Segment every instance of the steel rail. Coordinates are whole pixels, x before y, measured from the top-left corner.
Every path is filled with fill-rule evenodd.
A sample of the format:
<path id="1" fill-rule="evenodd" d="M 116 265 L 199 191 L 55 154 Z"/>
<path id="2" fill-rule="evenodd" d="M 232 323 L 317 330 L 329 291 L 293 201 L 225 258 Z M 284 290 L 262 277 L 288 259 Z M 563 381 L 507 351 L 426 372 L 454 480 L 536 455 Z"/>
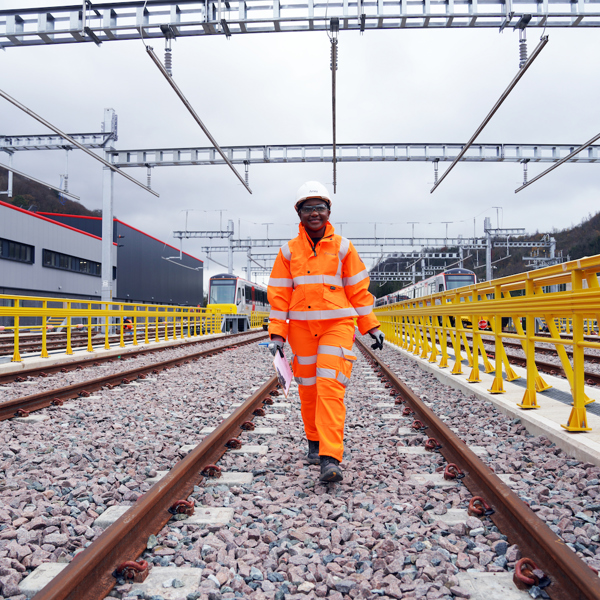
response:
<path id="1" fill-rule="evenodd" d="M 228 344 L 184 356 L 159 362 L 106 376 L 35 394 L 14 399 L 0 404 L 0 421 L 9 419 L 18 416 L 17 411 L 24 410 L 31 412 L 50 406 L 55 399 L 62 400 L 67 400 L 82 394 L 99 390 L 108 385 L 118 385 L 125 379 L 131 381 L 142 375 L 150 374 L 155 370 L 163 370 L 174 366 L 178 366 L 186 362 L 221 352 L 230 348 L 234 344 Z M 267 336 L 266 332 L 249 340 L 244 340 L 234 343 L 238 345 L 244 345 L 252 343 Z"/>
<path id="2" fill-rule="evenodd" d="M 521 553 L 534 561 L 553 582 L 545 590 L 553 600 L 600 600 L 600 588 L 597 575 L 575 555 L 572 551 L 487 465 L 444 423 L 424 403 L 417 395 L 396 376 L 394 372 L 357 338 L 356 343 L 365 356 L 380 367 L 385 376 L 398 391 L 420 420 L 428 426 L 428 433 L 441 444 L 441 453 L 447 461 L 458 465 L 465 475 L 463 481 L 472 494 L 483 497 L 496 512 L 490 517 L 494 523 L 508 538 L 510 542 L 518 544 Z"/>
<path id="3" fill-rule="evenodd" d="M 185 338 L 181 343 L 158 347 L 143 347 L 128 346 L 124 348 L 111 348 L 111 350 L 117 350 L 121 351 L 118 356 L 113 355 L 109 356 L 95 356 L 82 359 L 65 362 L 53 365 L 17 370 L 6 373 L 0 372 L 0 384 L 14 381 L 16 377 L 31 377 L 38 376 L 42 373 L 48 374 L 60 372 L 64 369 L 70 370 L 95 366 L 99 363 L 114 362 L 122 358 L 135 358 L 140 355 L 149 354 L 176 348 L 180 348 L 186 345 L 203 344 L 224 339 L 229 339 L 252 334 L 252 330 L 249 332 L 242 332 L 235 334 L 227 334 L 214 338 L 204 338 L 196 340 Z M 262 339 L 262 335 L 256 335 L 255 339 Z M 87 348 L 87 338 L 85 338 L 85 345 Z"/>
<path id="4" fill-rule="evenodd" d="M 433 193 L 454 167 L 458 163 L 486 126 L 517 84 L 548 42 L 548 36 L 542 36 L 539 43 L 525 64 L 520 68 L 518 72 L 487 115 L 471 137 L 450 165 L 431 189 L 429 193 Z"/>
<path id="5" fill-rule="evenodd" d="M 240 433 L 242 423 L 251 420 L 253 411 L 263 405 L 263 399 L 278 386 L 277 376 L 272 376 L 263 386 L 252 395 L 167 474 L 151 488 L 121 517 L 85 550 L 76 556 L 66 568 L 34 596 L 32 600 L 102 600 L 117 582 L 111 573 L 125 560 L 135 560 L 146 548 L 148 537 L 159 532 L 173 516 L 167 510 L 178 500 L 186 499 L 203 479 L 202 472 L 208 465 L 216 463 L 227 450 L 226 442 Z"/>

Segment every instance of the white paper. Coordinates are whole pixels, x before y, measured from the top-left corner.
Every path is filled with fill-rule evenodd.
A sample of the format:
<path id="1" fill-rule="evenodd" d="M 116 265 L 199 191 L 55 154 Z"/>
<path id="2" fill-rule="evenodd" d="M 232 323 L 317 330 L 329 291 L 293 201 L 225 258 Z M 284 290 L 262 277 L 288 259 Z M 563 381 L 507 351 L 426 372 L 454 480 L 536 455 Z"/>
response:
<path id="1" fill-rule="evenodd" d="M 273 363 L 278 377 L 279 383 L 287 399 L 290 386 L 293 378 L 293 374 L 289 363 L 285 356 L 285 352 L 282 357 L 279 351 L 278 351 L 275 356 Z"/>

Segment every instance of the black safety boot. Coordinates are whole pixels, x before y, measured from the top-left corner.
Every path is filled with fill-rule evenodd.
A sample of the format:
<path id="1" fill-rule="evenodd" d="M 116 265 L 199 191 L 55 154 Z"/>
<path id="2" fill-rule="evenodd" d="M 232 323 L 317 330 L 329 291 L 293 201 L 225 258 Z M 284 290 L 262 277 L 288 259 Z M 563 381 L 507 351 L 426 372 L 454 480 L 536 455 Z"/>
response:
<path id="1" fill-rule="evenodd" d="M 319 441 L 314 441 L 308 440 L 308 449 L 307 460 L 308 464 L 318 465 L 320 463 L 319 450 Z"/>
<path id="2" fill-rule="evenodd" d="M 321 470 L 320 477 L 320 481 L 323 482 L 329 483 L 341 481 L 343 478 L 342 470 L 339 466 L 339 461 L 332 457 L 326 456 L 321 456 L 320 459 Z"/>

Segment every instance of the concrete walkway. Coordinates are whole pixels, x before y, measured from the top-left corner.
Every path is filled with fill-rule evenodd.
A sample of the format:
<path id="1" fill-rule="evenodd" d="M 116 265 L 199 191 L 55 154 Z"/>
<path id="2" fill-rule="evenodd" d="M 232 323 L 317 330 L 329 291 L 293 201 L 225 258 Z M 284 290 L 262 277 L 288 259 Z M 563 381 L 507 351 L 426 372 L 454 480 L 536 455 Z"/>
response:
<path id="1" fill-rule="evenodd" d="M 585 390 L 588 397 L 597 401 L 587 406 L 587 422 L 592 431 L 575 433 L 568 432 L 561 425 L 566 423 L 570 413 L 573 400 L 567 379 L 542 373 L 542 378 L 553 388 L 537 394 L 537 402 L 541 408 L 525 410 L 516 405 L 522 401 L 526 385 L 526 369 L 511 365 L 516 374 L 522 378 L 511 382 L 504 381 L 504 394 L 489 394 L 495 373 L 486 374 L 483 365 L 480 364 L 480 383 L 467 383 L 471 368 L 467 366 L 467 360 L 463 361 L 463 375 L 452 375 L 450 371 L 454 363 L 454 354 L 449 351 L 449 368 L 442 369 L 435 363 L 431 363 L 386 341 L 389 347 L 417 363 L 423 370 L 434 374 L 439 381 L 466 394 L 472 394 L 493 404 L 503 413 L 513 418 L 519 418 L 528 431 L 534 435 L 543 435 L 577 460 L 593 463 L 600 466 L 600 388 L 586 386 Z M 410 381 L 405 382 L 410 386 Z"/>

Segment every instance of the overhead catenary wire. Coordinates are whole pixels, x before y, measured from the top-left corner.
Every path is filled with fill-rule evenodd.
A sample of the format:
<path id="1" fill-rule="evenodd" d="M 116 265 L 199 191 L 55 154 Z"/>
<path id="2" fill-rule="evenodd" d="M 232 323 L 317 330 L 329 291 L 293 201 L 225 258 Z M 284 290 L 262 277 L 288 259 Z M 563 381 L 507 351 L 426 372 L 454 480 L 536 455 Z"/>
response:
<path id="1" fill-rule="evenodd" d="M 146 45 L 146 51 L 182 102 L 197 123 L 226 163 L 250 194 L 252 194 L 252 191 L 246 182 L 243 176 L 237 171 L 232 163 L 211 134 L 181 90 L 179 88 L 172 77 L 167 71 L 165 67 L 154 52 L 152 47 Z"/>
<path id="2" fill-rule="evenodd" d="M 600 133 L 587 142 L 574 150 L 570 154 L 563 158 L 541 173 L 532 179 L 526 182 L 521 186 L 515 190 L 515 194 L 527 187 L 547 174 L 562 164 L 568 161 L 582 151 L 591 145 L 595 142 L 600 139 Z"/>
<path id="3" fill-rule="evenodd" d="M 56 191 L 63 195 L 70 197 L 78 201 L 80 200 L 80 197 L 76 195 L 66 191 L 47 183 L 42 181 L 22 172 L 0 162 L 0 168 L 3 168 L 15 174 L 35 182 L 48 188 Z"/>
<path id="4" fill-rule="evenodd" d="M 429 193 L 433 193 L 454 167 L 462 158 L 469 148 L 489 122 L 494 115 L 523 76 L 548 42 L 548 36 L 543 36 L 535 49 L 525 64 L 519 70 L 509 85 L 497 101 L 483 121 L 472 136 L 459 153 L 445 172 L 441 176 L 431 189 Z"/>
<path id="5" fill-rule="evenodd" d="M 157 197 L 160 197 L 160 195 L 117 167 L 100 157 L 70 136 L 18 101 L 2 90 L 0 88 L 0 96 L 57 134 L 96 160 L 100 162 L 106 167 L 115 172 Z"/>

